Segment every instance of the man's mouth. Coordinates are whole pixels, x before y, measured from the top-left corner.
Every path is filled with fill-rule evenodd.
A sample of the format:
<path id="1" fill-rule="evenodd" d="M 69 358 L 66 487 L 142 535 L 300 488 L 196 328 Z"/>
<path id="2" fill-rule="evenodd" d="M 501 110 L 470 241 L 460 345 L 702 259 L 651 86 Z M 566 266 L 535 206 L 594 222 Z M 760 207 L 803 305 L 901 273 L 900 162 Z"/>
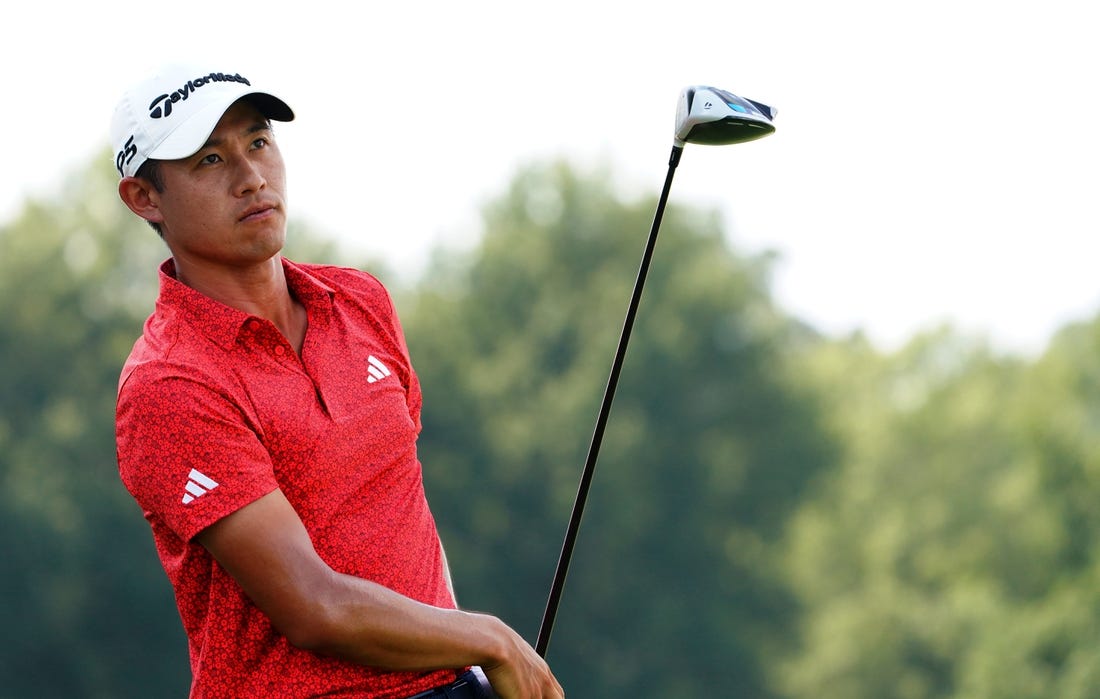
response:
<path id="1" fill-rule="evenodd" d="M 238 220 L 240 222 L 245 222 L 260 219 L 275 211 L 275 207 L 270 205 L 256 205 L 245 210 L 245 211 Z"/>

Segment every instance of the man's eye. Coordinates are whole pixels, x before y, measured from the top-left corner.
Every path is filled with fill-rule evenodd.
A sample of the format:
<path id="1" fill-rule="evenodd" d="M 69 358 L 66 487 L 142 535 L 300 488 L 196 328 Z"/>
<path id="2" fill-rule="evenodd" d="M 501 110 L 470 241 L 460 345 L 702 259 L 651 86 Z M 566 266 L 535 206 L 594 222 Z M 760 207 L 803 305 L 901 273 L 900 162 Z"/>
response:
<path id="1" fill-rule="evenodd" d="M 265 147 L 268 143 L 268 139 L 264 137 L 260 137 L 253 141 L 253 147 L 258 149 Z"/>
<path id="2" fill-rule="evenodd" d="M 220 161 L 220 157 L 216 154 L 209 154 L 202 158 L 201 162 L 204 164 L 213 164 Z"/>

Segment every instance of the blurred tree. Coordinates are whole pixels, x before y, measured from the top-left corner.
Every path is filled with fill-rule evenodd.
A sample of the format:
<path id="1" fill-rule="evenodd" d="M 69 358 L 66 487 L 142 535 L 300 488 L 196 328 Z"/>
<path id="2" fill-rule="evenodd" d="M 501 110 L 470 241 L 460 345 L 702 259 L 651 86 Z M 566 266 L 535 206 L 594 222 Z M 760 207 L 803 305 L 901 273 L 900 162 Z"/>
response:
<path id="1" fill-rule="evenodd" d="M 1100 317 L 1070 326 L 1056 336 L 1047 352 L 1026 372 L 1018 399 L 1007 409 L 1023 444 L 1018 458 L 1015 487 L 1009 492 L 1019 501 L 1025 493 L 1032 497 L 1032 509 L 1043 513 L 1046 532 L 1044 554 L 1022 562 L 1012 579 L 1030 581 L 1030 585 L 1011 585 L 1012 594 L 1002 616 L 985 628 L 968 657 L 965 679 L 967 696 L 996 698 L 1053 696 L 1070 699 L 1100 696 L 1100 556 L 1097 545 L 1100 519 L 1095 503 L 1100 496 L 1100 350 Z M 1035 515 L 1011 526 L 1009 537 L 1032 539 L 1025 525 L 1036 520 Z"/>
<path id="2" fill-rule="evenodd" d="M 786 354 L 811 335 L 772 306 L 767 289 L 768 257 L 740 258 L 725 246 L 718 217 L 671 206 L 666 217 L 609 425 L 549 656 L 564 685 L 587 697 L 691 697 L 711 695 L 775 697 L 761 668 L 765 656 L 788 643 L 793 608 L 773 558 L 788 515 L 809 483 L 833 459 L 833 447 L 817 424 L 818 405 L 794 384 Z M 625 203 L 615 196 L 606 173 L 584 177 L 563 164 L 527 168 L 500 199 L 485 208 L 485 238 L 471 254 L 440 254 L 406 313 L 406 329 L 425 392 L 424 431 L 420 443 L 426 483 L 452 557 L 461 603 L 497 612 L 534 640 L 627 300 L 656 200 Z"/>
<path id="3" fill-rule="evenodd" d="M 186 649 L 170 592 L 140 513 L 119 483 L 114 453 L 113 416 L 118 370 L 155 295 L 155 266 L 163 256 L 155 233 L 128 213 L 117 199 L 110 168 L 99 166 L 78 174 L 65 183 L 58 203 L 30 202 L 14 222 L 0 230 L 0 302 L 6 319 L 0 326 L 0 385 L 0 476 L 4 495 L 0 507 L 8 554 L 0 559 L 0 587 L 9 631 L 0 666 L 0 692 L 10 696 L 140 697 L 153 685 L 181 695 L 189 684 Z"/>
<path id="4" fill-rule="evenodd" d="M 1095 541 L 1098 461 L 1096 418 L 1100 386 L 1095 361 L 1099 332 L 1094 328 L 1065 335 L 1035 367 L 993 355 L 986 346 L 946 329 L 920 337 L 893 356 L 879 356 L 858 338 L 821 347 L 816 354 L 816 374 L 831 406 L 832 426 L 847 449 L 842 463 L 821 498 L 804 506 L 793 528 L 790 569 L 805 610 L 803 646 L 783 673 L 790 696 L 820 699 L 1082 697 L 1100 695 Z"/>

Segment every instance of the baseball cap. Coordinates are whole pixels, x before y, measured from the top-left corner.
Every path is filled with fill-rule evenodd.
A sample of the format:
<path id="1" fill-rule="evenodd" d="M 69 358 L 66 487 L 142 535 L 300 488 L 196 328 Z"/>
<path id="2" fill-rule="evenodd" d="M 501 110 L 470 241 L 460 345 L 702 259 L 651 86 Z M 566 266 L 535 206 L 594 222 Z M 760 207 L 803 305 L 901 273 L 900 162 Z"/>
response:
<path id="1" fill-rule="evenodd" d="M 293 111 L 282 99 L 269 92 L 256 89 L 241 73 L 212 72 L 189 66 L 170 66 L 162 69 L 153 76 L 129 89 L 118 103 L 111 123 L 110 140 L 115 152 L 115 165 L 121 177 L 133 176 L 147 159 L 171 160 L 185 158 L 197 152 L 206 141 L 227 109 L 238 100 L 246 96 L 267 118 L 279 121 L 291 121 L 294 117 Z"/>

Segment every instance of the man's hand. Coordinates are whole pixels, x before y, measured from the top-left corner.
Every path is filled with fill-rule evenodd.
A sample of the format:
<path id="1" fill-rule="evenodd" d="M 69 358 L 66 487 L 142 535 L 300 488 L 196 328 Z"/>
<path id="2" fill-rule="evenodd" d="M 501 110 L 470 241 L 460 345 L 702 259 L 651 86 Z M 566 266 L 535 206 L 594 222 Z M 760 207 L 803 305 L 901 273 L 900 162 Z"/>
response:
<path id="1" fill-rule="evenodd" d="M 503 659 L 481 665 L 495 692 L 500 699 L 564 699 L 564 691 L 550 670 L 547 664 L 527 642 L 512 629 L 500 622 L 504 641 Z"/>

